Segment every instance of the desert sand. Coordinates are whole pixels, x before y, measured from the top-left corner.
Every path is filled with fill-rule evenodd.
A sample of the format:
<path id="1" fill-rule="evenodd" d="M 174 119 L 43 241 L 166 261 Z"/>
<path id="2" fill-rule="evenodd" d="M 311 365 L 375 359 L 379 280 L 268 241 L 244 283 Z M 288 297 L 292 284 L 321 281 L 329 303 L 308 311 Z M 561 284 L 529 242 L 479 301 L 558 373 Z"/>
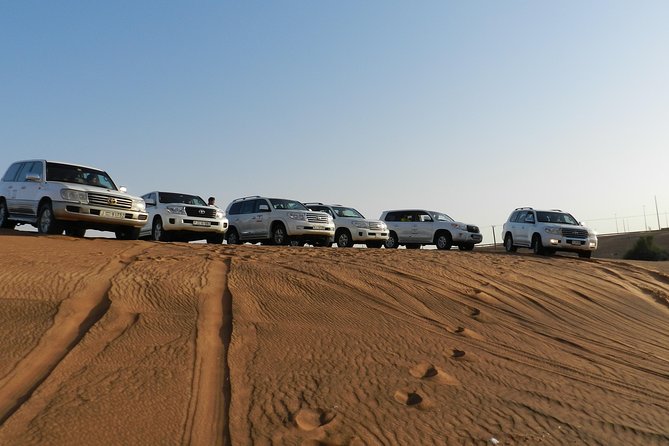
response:
<path id="1" fill-rule="evenodd" d="M 0 235 L 0 444 L 285 445 L 474 445 L 478 444 L 651 445 L 669 445 L 669 275 L 650 264 L 476 251 L 392 250 L 209 245 L 71 238 L 4 231 Z"/>

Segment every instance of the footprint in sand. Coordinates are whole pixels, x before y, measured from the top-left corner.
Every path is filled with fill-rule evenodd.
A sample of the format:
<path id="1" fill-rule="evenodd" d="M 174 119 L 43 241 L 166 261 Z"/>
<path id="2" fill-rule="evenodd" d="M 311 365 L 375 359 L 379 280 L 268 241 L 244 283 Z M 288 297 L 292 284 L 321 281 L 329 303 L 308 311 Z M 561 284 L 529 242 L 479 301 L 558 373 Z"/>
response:
<path id="1" fill-rule="evenodd" d="M 464 358 L 466 354 L 466 352 L 462 350 L 454 349 L 452 351 L 452 357 L 455 358 Z"/>
<path id="2" fill-rule="evenodd" d="M 330 423 L 335 418 L 336 414 L 333 412 L 327 412 L 319 409 L 315 410 L 311 409 L 301 409 L 295 414 L 294 419 L 296 424 L 301 430 L 310 431 L 326 425 Z"/>
<path id="3" fill-rule="evenodd" d="M 479 340 L 484 340 L 484 337 L 476 332 L 461 326 L 460 326 L 456 328 L 455 333 L 464 336 L 474 339 Z"/>
<path id="4" fill-rule="evenodd" d="M 471 308 L 470 311 L 470 316 L 474 318 L 480 316 L 481 312 L 478 308 Z"/>
<path id="5" fill-rule="evenodd" d="M 421 362 L 410 369 L 410 374 L 416 378 L 439 382 L 440 383 L 450 385 L 455 385 L 459 384 L 458 380 L 443 370 L 427 362 Z"/>
<path id="6" fill-rule="evenodd" d="M 423 397 L 418 394 L 419 393 L 413 392 L 409 392 L 401 390 L 397 390 L 394 395 L 394 399 L 401 404 L 408 406 L 414 406 L 419 404 L 423 402 Z"/>

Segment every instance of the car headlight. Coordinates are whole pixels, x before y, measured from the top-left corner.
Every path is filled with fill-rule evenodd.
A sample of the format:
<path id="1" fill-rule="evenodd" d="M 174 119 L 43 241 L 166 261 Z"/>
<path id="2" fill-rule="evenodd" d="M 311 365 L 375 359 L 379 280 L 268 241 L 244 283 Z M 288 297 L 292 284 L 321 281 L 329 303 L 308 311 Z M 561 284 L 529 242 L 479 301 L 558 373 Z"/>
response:
<path id="1" fill-rule="evenodd" d="M 559 227 L 545 227 L 544 230 L 547 234 L 561 235 L 561 228 Z"/>
<path id="2" fill-rule="evenodd" d="M 288 214 L 289 218 L 296 220 L 306 221 L 307 219 L 307 214 L 302 212 L 289 212 Z"/>
<path id="3" fill-rule="evenodd" d="M 166 208 L 169 213 L 181 215 L 186 215 L 185 206 L 175 206 L 171 205 L 173 206 L 166 206 Z"/>
<path id="4" fill-rule="evenodd" d="M 451 223 L 451 226 L 456 229 L 461 230 L 466 230 L 466 228 L 461 225 L 457 223 Z"/>
<path id="5" fill-rule="evenodd" d="M 138 211 L 143 212 L 146 210 L 146 204 L 144 200 L 137 200 L 139 201 L 134 201 L 134 203 L 135 207 Z"/>
<path id="6" fill-rule="evenodd" d="M 70 189 L 61 189 L 61 197 L 67 201 L 80 203 L 84 204 L 88 204 L 88 196 L 87 192 Z"/>
<path id="7" fill-rule="evenodd" d="M 217 211 L 216 214 L 216 219 L 223 219 L 225 216 L 225 212 L 221 211 Z"/>
<path id="8" fill-rule="evenodd" d="M 360 228 L 369 228 L 369 224 L 367 222 L 363 221 L 354 220 L 352 223 L 355 227 Z"/>

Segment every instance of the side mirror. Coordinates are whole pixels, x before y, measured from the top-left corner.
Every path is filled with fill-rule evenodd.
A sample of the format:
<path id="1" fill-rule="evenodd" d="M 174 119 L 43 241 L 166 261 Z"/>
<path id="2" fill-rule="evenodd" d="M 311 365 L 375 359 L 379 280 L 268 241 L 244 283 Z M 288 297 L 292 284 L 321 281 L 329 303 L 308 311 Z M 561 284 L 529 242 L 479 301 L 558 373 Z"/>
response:
<path id="1" fill-rule="evenodd" d="M 270 212 L 269 206 L 266 204 L 260 204 L 258 208 L 259 212 Z"/>
<path id="2" fill-rule="evenodd" d="M 123 193 L 127 193 L 127 188 L 125 186 L 121 186 L 120 188 L 119 186 L 119 191 Z"/>
<path id="3" fill-rule="evenodd" d="M 32 173 L 30 173 L 26 175 L 26 181 L 31 182 L 41 182 L 41 176 L 38 174 Z"/>

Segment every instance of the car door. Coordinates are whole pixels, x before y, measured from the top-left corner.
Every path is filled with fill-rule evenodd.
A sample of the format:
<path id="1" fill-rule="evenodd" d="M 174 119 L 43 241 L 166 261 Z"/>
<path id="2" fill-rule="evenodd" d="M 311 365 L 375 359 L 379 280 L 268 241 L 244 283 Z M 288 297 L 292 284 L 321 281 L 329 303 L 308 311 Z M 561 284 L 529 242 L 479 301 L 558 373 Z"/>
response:
<path id="1" fill-rule="evenodd" d="M 418 211 L 415 217 L 415 221 L 412 232 L 412 241 L 416 243 L 432 243 L 434 239 L 434 234 L 435 230 L 434 225 L 434 221 L 432 217 L 428 212 L 422 211 Z"/>
<path id="2" fill-rule="evenodd" d="M 144 199 L 146 204 L 146 211 L 148 214 L 147 222 L 140 230 L 140 236 L 146 236 L 151 235 L 152 230 L 153 220 L 155 216 L 158 212 L 158 200 L 157 193 L 149 193 L 142 196 L 142 199 Z"/>
<path id="3" fill-rule="evenodd" d="M 30 162 L 26 162 L 20 171 L 17 178 L 14 202 L 16 213 L 33 217 L 37 216 L 38 207 L 44 186 L 44 165 L 42 161 L 34 161 Z"/>
<path id="4" fill-rule="evenodd" d="M 247 200 L 242 203 L 236 220 L 236 224 L 240 238 L 241 239 L 252 239 L 257 230 L 254 226 L 255 220 L 255 200 Z"/>
<path id="5" fill-rule="evenodd" d="M 3 178 L 3 192 L 5 195 L 7 208 L 10 213 L 17 213 L 17 208 L 16 197 L 20 184 L 18 180 L 18 175 L 26 163 L 22 162 L 18 162 L 11 165 Z"/>
<path id="6" fill-rule="evenodd" d="M 397 219 L 393 225 L 393 229 L 397 235 L 399 244 L 414 243 L 414 234 L 417 230 L 416 225 L 416 213 L 413 211 L 404 211 L 398 214 Z"/>
<path id="7" fill-rule="evenodd" d="M 270 237 L 271 211 L 271 205 L 266 199 L 257 199 L 253 201 L 253 206 L 254 216 L 251 220 L 252 231 L 255 238 L 260 238 L 264 239 Z"/>

